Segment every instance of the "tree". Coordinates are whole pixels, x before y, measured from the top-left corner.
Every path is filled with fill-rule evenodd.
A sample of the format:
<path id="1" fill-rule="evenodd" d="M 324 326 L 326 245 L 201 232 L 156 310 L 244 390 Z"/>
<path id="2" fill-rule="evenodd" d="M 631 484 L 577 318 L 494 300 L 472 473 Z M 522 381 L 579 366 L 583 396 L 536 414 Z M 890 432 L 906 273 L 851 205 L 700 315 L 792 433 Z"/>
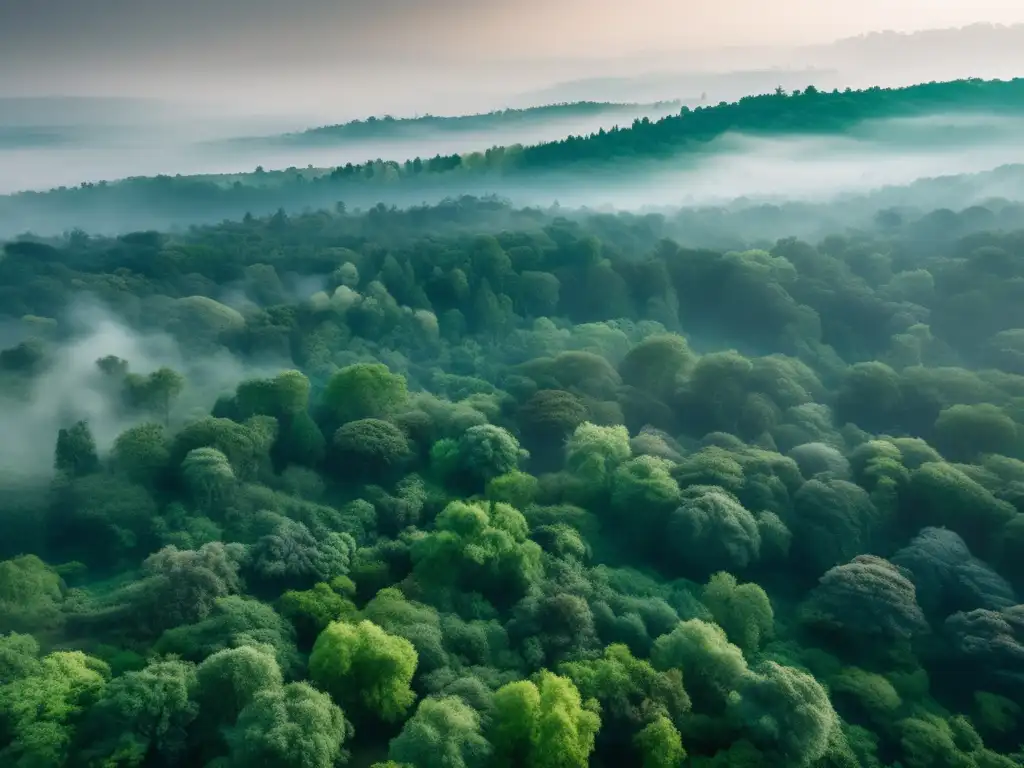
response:
<path id="1" fill-rule="evenodd" d="M 421 701 L 415 713 L 405 724 L 400 734 L 391 741 L 388 755 L 391 760 L 406 765 L 425 768 L 436 766 L 440 768 L 485 768 L 489 763 L 491 745 L 480 733 L 480 716 L 458 696 L 446 696 L 438 698 L 429 698 Z"/>
<path id="2" fill-rule="evenodd" d="M 409 599 L 396 587 L 387 587 L 378 591 L 362 610 L 361 617 L 372 622 L 389 634 L 404 638 L 414 645 L 417 653 L 417 668 L 422 674 L 450 666 L 451 660 L 445 648 L 440 615 L 435 608 Z"/>
<path id="3" fill-rule="evenodd" d="M 488 500 L 493 502 L 506 503 L 515 508 L 524 509 L 531 505 L 539 494 L 540 490 L 539 481 L 533 475 L 515 470 L 492 479 L 486 484 L 485 495 Z"/>
<path id="4" fill-rule="evenodd" d="M 294 624 L 301 643 L 311 645 L 319 634 L 333 621 L 353 618 L 356 612 L 356 607 L 351 601 L 349 592 L 343 588 L 346 583 L 351 585 L 351 580 L 343 576 L 334 578 L 330 583 L 319 582 L 309 589 L 304 591 L 289 590 L 282 595 L 278 602 L 279 611 Z"/>
<path id="5" fill-rule="evenodd" d="M 35 555 L 23 555 L 0 563 L 0 632 L 13 631 L 17 632 L 42 631 L 53 628 L 60 620 L 60 607 L 64 598 L 61 578 L 54 570 Z"/>
<path id="6" fill-rule="evenodd" d="M 662 402 L 669 403 L 674 399 L 677 389 L 682 385 L 684 377 L 691 371 L 696 361 L 696 357 L 684 337 L 674 334 L 662 334 L 648 337 L 631 349 L 618 368 L 623 382 L 650 394 Z"/>
<path id="7" fill-rule="evenodd" d="M 544 317 L 553 316 L 557 310 L 559 303 L 561 286 L 560 282 L 556 276 L 547 272 L 525 270 L 519 274 L 518 287 L 515 298 L 518 312 L 527 317 Z"/>
<path id="8" fill-rule="evenodd" d="M 258 765 L 271 765 L 283 768 L 334 768 L 345 759 L 344 743 L 351 735 L 352 731 L 342 712 L 327 696 L 301 681 L 280 687 L 273 686 L 260 691 L 241 712 L 235 725 L 226 731 L 226 739 L 230 749 L 228 763 L 233 768 L 247 768 Z"/>
<path id="9" fill-rule="evenodd" d="M 621 755 L 623 760 L 633 760 L 637 749 L 642 756 L 653 752 L 675 754 L 670 744 L 663 743 L 670 735 L 658 721 L 664 720 L 675 730 L 673 723 L 682 721 L 691 708 L 691 701 L 683 686 L 683 674 L 677 669 L 655 670 L 648 661 L 634 657 L 625 645 L 615 643 L 606 647 L 600 659 L 564 662 L 558 670 L 572 680 L 585 700 L 596 699 L 601 707 L 602 726 L 597 738 L 597 752 L 605 756 Z M 650 726 L 654 726 L 651 733 L 641 738 L 640 734 Z"/>
<path id="10" fill-rule="evenodd" d="M 163 634 L 154 647 L 154 652 L 160 654 L 173 654 L 197 663 L 220 650 L 246 644 L 266 645 L 273 648 L 279 665 L 286 676 L 293 677 L 299 673 L 302 663 L 295 647 L 295 630 L 284 618 L 276 613 L 271 606 L 251 598 L 231 595 L 216 600 L 212 610 L 206 618 L 193 624 L 173 628 Z"/>
<path id="11" fill-rule="evenodd" d="M 411 456 L 409 441 L 405 434 L 395 425 L 378 419 L 362 419 L 346 423 L 336 431 L 332 440 L 337 466 L 345 476 L 365 478 L 378 478 L 389 470 L 400 466 L 403 461 Z"/>
<path id="12" fill-rule="evenodd" d="M 871 555 L 858 555 L 848 563 L 832 568 L 823 575 L 801 610 L 803 622 L 840 634 L 852 641 L 856 638 L 881 640 L 887 642 L 906 638 L 928 631 L 928 625 L 916 600 L 916 590 L 913 584 L 901 570 L 883 558 Z"/>
<path id="13" fill-rule="evenodd" d="M 793 497 L 793 513 L 788 525 L 793 534 L 793 554 L 814 575 L 848 560 L 858 554 L 868 550 L 881 529 L 885 519 L 882 512 L 878 510 L 865 490 L 850 482 L 834 479 L 813 479 L 805 483 Z"/>
<path id="14" fill-rule="evenodd" d="M 182 464 L 182 474 L 189 489 L 202 508 L 209 510 L 215 501 L 223 497 L 235 482 L 235 475 L 227 456 L 216 448 L 204 447 L 192 450 L 186 456 Z"/>
<path id="15" fill-rule="evenodd" d="M 901 511 L 905 510 L 910 523 L 946 527 L 960 535 L 972 551 L 983 557 L 993 548 L 993 535 L 1016 515 L 1012 505 L 995 497 L 989 490 L 956 467 L 943 462 L 926 462 L 913 471 Z"/>
<path id="16" fill-rule="evenodd" d="M 909 545 L 896 552 L 892 559 L 893 564 L 906 570 L 914 583 L 918 602 L 926 613 L 944 617 L 959 611 L 968 611 L 978 608 L 998 610 L 1017 604 L 1011 585 L 985 563 L 972 555 L 962 538 L 948 529 L 928 527 L 921 530 Z"/>
<path id="17" fill-rule="evenodd" d="M 972 405 L 960 404 L 944 409 L 939 415 L 935 423 L 935 444 L 947 459 L 955 461 L 973 461 L 982 453 L 1004 454 L 1012 452 L 1017 442 L 1018 430 L 1014 421 L 997 406 L 987 403 Z"/>
<path id="18" fill-rule="evenodd" d="M 736 578 L 727 572 L 718 572 L 712 576 L 702 593 L 702 599 L 717 624 L 724 629 L 730 641 L 748 653 L 756 653 L 764 641 L 771 639 L 774 629 L 774 616 L 770 600 L 764 590 L 755 583 L 738 584 Z"/>
<path id="19" fill-rule="evenodd" d="M 618 466 L 630 458 L 632 451 L 628 432 L 624 426 L 615 426 L 605 427 L 586 422 L 576 428 L 566 444 L 566 468 L 575 475 L 591 490 L 608 492 L 613 474 Z"/>
<path id="20" fill-rule="evenodd" d="M 356 624 L 333 622 L 318 637 L 310 656 L 309 669 L 312 680 L 340 703 L 360 714 L 367 714 L 388 722 L 395 722 L 405 715 L 416 697 L 410 686 L 419 659 L 413 645 L 403 638 L 390 635 L 372 622 L 364 620 Z"/>
<path id="21" fill-rule="evenodd" d="M 558 389 L 545 389 L 536 392 L 527 399 L 519 409 L 516 418 L 522 432 L 524 440 L 531 451 L 535 462 L 539 460 L 543 466 L 556 466 L 561 458 L 560 449 L 566 437 L 588 418 L 588 409 L 577 395 Z"/>
<path id="22" fill-rule="evenodd" d="M 678 768 L 686 756 L 686 751 L 683 747 L 680 734 L 669 718 L 663 715 L 659 715 L 636 735 L 635 740 L 636 744 L 643 756 L 643 768 Z"/>
<path id="23" fill-rule="evenodd" d="M 612 516 L 620 532 L 643 551 L 659 551 L 664 540 L 664 527 L 670 513 L 677 508 L 681 498 L 679 486 L 670 473 L 671 463 L 664 459 L 645 455 L 632 458 L 621 465 L 614 471 L 610 504 Z"/>
<path id="24" fill-rule="evenodd" d="M 0 686 L 9 684 L 14 681 L 28 676 L 40 669 L 39 654 L 39 643 L 30 635 L 11 632 L 7 634 L 0 635 Z"/>
<path id="25" fill-rule="evenodd" d="M 387 366 L 377 363 L 358 363 L 341 369 L 330 378 L 324 391 L 322 402 L 332 422 L 339 426 L 348 422 L 367 418 L 386 419 L 401 408 L 408 399 L 407 385 L 404 377 L 391 373 Z"/>
<path id="26" fill-rule="evenodd" d="M 839 728 L 839 719 L 824 688 L 808 673 L 767 660 L 756 673 L 748 673 L 742 677 L 737 696 L 729 700 L 729 716 L 739 723 L 748 737 L 761 751 L 764 758 L 773 764 L 799 767 L 811 765 L 824 756 L 829 747 L 830 740 Z"/>
<path id="27" fill-rule="evenodd" d="M 147 489 L 131 482 L 121 476 L 96 473 L 72 480 L 68 485 L 59 487 L 48 519 L 47 532 L 53 550 L 70 559 L 77 559 L 88 565 L 111 567 L 126 558 L 140 555 L 153 550 L 153 521 L 157 514 L 157 505 Z"/>
<path id="28" fill-rule="evenodd" d="M 234 648 L 224 649 L 208 656 L 196 669 L 196 689 L 194 697 L 199 706 L 199 714 L 203 719 L 204 727 L 212 730 L 214 726 L 233 725 L 241 712 L 264 690 L 279 688 L 283 683 L 283 677 L 271 647 L 259 645 L 244 645 Z"/>
<path id="29" fill-rule="evenodd" d="M 527 538 L 528 527 L 523 514 L 506 504 L 496 503 L 486 507 L 482 504 L 455 501 L 448 504 L 435 521 L 435 530 L 414 542 L 411 552 L 416 575 L 428 584 L 451 585 L 479 591 L 500 602 L 512 602 L 542 576 L 541 551 L 538 545 Z"/>
<path id="30" fill-rule="evenodd" d="M 185 624 L 201 621 L 211 613 L 218 599 L 242 592 L 243 583 L 239 574 L 245 551 L 240 545 L 212 542 L 202 546 L 199 550 L 180 550 L 172 545 L 163 548 L 146 559 L 143 564 L 144 579 L 129 587 L 131 616 L 145 631 L 154 633 Z"/>
<path id="31" fill-rule="evenodd" d="M 901 405 L 903 396 L 900 386 L 899 376 L 891 367 L 879 362 L 873 361 L 853 364 L 846 372 L 837 399 L 836 408 L 839 424 L 850 420 L 866 430 L 881 431 L 890 428 Z"/>
<path id="32" fill-rule="evenodd" d="M 271 533 L 261 537 L 252 547 L 250 553 L 250 570 L 256 577 L 266 583 L 293 589 L 307 588 L 320 581 L 329 581 L 334 578 L 348 573 L 357 546 L 351 534 L 329 532 L 318 540 L 304 524 L 288 519 L 282 519 Z"/>
<path id="33" fill-rule="evenodd" d="M 196 683 L 196 671 L 192 664 L 174 659 L 152 662 L 140 671 L 130 671 L 114 679 L 104 688 L 102 696 L 89 713 L 88 727 L 98 741 L 84 751 L 95 761 L 122 766 L 143 766 L 157 755 L 162 763 L 170 765 L 180 761 L 186 746 L 187 729 L 199 713 L 199 707 L 192 699 Z"/>
<path id="34" fill-rule="evenodd" d="M 170 424 L 170 413 L 175 400 L 185 388 L 185 379 L 181 374 L 167 367 L 163 367 L 144 377 L 134 374 L 127 374 L 124 383 L 125 400 L 130 407 L 160 416 L 166 426 Z"/>
<path id="35" fill-rule="evenodd" d="M 82 476 L 96 471 L 100 467 L 94 438 L 87 422 L 79 421 L 68 428 L 59 430 L 56 447 L 54 467 L 59 472 L 63 472 L 75 476 Z"/>
<path id="36" fill-rule="evenodd" d="M 147 486 L 155 485 L 161 473 L 167 468 L 170 458 L 169 443 L 162 425 L 154 423 L 143 423 L 127 429 L 116 438 L 111 453 L 112 463 L 115 469 L 123 472 L 134 482 Z"/>
<path id="37" fill-rule="evenodd" d="M 0 728 L 5 734 L 7 743 L 0 750 L 0 764 L 16 766 L 39 766 L 64 765 L 72 739 L 74 721 L 96 701 L 110 676 L 109 666 L 78 651 L 66 652 L 62 651 L 49 654 L 27 670 L 28 674 L 0 686 Z"/>
<path id="38" fill-rule="evenodd" d="M 811 479 L 823 475 L 828 479 L 832 478 L 842 480 L 848 479 L 850 472 L 850 464 L 838 449 L 826 443 L 816 442 L 799 445 L 790 450 L 787 455 L 796 461 L 804 477 Z"/>
<path id="39" fill-rule="evenodd" d="M 495 714 L 491 731 L 498 765 L 524 765 L 530 768 L 586 768 L 600 724 L 600 717 L 583 703 L 578 690 L 569 679 L 544 670 L 537 676 L 537 682 L 521 681 L 508 684 L 495 692 Z"/>
<path id="40" fill-rule="evenodd" d="M 227 457 L 237 478 L 244 481 L 249 480 L 256 476 L 261 468 L 269 464 L 269 452 L 277 436 L 278 424 L 274 417 L 256 416 L 241 424 L 225 418 L 208 417 L 189 423 L 178 432 L 173 442 L 171 454 L 172 462 L 182 463 L 191 450 L 206 447 L 217 449 Z"/>
<path id="41" fill-rule="evenodd" d="M 684 671 L 688 691 L 699 709 L 707 711 L 723 706 L 730 692 L 736 689 L 747 670 L 747 664 L 740 649 L 728 641 L 726 634 L 718 625 L 695 619 L 680 622 L 670 633 L 661 636 L 656 640 L 651 653 L 651 664 L 658 670 L 680 669 Z"/>
<path id="42" fill-rule="evenodd" d="M 458 441 L 459 466 L 480 488 L 489 480 L 517 469 L 521 461 L 525 460 L 529 455 L 525 450 L 521 449 L 515 437 L 505 429 L 489 424 L 483 424 L 469 428 Z"/>
<path id="43" fill-rule="evenodd" d="M 667 531 L 670 547 L 670 557 L 674 560 L 678 559 L 680 570 L 698 577 L 703 577 L 719 569 L 742 570 L 758 560 L 760 556 L 760 532 L 755 517 L 727 492 L 713 486 L 699 489 L 693 488 L 687 489 L 683 503 L 669 518 Z"/>

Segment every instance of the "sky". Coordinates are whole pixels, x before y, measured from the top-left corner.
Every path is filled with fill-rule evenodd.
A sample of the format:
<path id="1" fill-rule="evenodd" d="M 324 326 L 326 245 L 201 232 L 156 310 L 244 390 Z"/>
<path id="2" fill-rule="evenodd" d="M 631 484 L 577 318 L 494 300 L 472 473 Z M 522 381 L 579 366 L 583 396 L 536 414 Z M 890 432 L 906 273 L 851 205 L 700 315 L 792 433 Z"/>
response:
<path id="1" fill-rule="evenodd" d="M 574 78 L 593 71 L 607 72 L 615 59 L 653 53 L 734 46 L 815 44 L 876 30 L 907 31 L 984 22 L 1003 24 L 1024 23 L 1024 2 L 1011 0 L 751 0 L 367 0 L 0 0 L 0 95 L 90 94 L 250 100 L 262 93 L 280 93 L 312 103 L 318 99 L 358 99 L 380 87 L 405 85 L 410 92 L 421 91 L 429 81 L 438 98 L 457 90 L 485 95 L 491 88 L 535 85 L 556 73 Z"/>

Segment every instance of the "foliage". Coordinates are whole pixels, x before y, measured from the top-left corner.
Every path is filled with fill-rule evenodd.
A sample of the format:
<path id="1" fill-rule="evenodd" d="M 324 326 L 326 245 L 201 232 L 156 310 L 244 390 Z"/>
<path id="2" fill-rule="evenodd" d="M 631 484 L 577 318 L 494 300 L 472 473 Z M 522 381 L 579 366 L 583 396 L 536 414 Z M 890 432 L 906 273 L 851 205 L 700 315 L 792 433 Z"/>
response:
<path id="1" fill-rule="evenodd" d="M 0 709 L 0 764 L 15 766 L 340 766 L 348 761 L 394 766 L 764 766 L 1005 766 L 1020 763 L 1024 671 L 1024 265 L 1021 169 L 939 179 L 816 203 L 748 201 L 636 213 L 515 206 L 495 198 L 453 197 L 429 206 L 409 202 L 506 182 L 574 192 L 599 180 L 616 184 L 661 156 L 693 160 L 742 132 L 862 136 L 868 120 L 996 110 L 1019 115 L 1021 82 L 967 81 L 892 89 L 759 95 L 560 142 L 427 159 L 210 178 L 164 177 L 0 199 L 0 221 L 32 229 L 44 208 L 104 228 L 107 205 L 157 228 L 170 218 L 189 226 L 108 237 L 79 231 L 7 240 L 0 255 L 0 323 L 11 346 L 0 353 L 5 446 L 0 455 Z M 896 142 L 926 129 L 886 123 Z M 345 130 L 400 130 L 402 120 Z"/>
<path id="2" fill-rule="evenodd" d="M 318 637 L 311 654 L 309 663 L 311 679 L 319 686 L 328 691 L 335 700 L 348 706 L 356 712 L 366 713 L 386 721 L 395 721 L 405 714 L 415 699 L 415 695 L 409 687 L 417 664 L 417 654 L 412 644 L 403 638 L 390 635 L 371 622 L 364 620 L 356 624 L 332 622 Z"/>

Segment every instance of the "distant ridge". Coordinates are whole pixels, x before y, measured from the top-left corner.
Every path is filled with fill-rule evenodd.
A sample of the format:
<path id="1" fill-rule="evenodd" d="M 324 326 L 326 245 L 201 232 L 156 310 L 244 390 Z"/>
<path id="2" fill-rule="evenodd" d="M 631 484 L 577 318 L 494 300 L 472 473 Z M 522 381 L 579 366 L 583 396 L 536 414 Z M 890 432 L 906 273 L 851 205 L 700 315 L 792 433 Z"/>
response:
<path id="1" fill-rule="evenodd" d="M 649 103 L 639 103 L 584 101 L 555 103 L 519 109 L 513 108 L 466 115 L 442 116 L 427 114 L 410 117 L 372 116 L 364 119 L 271 136 L 236 139 L 231 142 L 286 144 L 319 144 L 349 141 L 405 139 L 429 132 L 469 132 L 535 125 L 576 118 L 606 116 L 619 118 L 660 117 L 677 112 L 683 103 L 680 99 Z"/>
<path id="2" fill-rule="evenodd" d="M 411 205 L 453 194 L 503 194 L 507 188 L 531 186 L 551 197 L 586 189 L 588 185 L 636 181 L 645 173 L 656 172 L 666 160 L 673 160 L 673 171 L 683 174 L 691 164 L 725 150 L 721 140 L 743 134 L 766 137 L 854 136 L 876 121 L 903 119 L 903 123 L 872 137 L 880 148 L 911 145 L 930 136 L 928 129 L 905 119 L 947 114 L 1024 117 L 1024 78 L 1006 81 L 961 80 L 904 87 L 824 92 L 814 88 L 744 97 L 738 101 L 693 109 L 685 107 L 661 120 L 637 119 L 630 126 L 528 146 L 501 146 L 474 152 L 403 160 L 376 160 L 330 168 L 313 168 L 198 176 L 159 176 L 0 196 L 0 235 L 31 230 L 164 227 L 270 213 L 330 207 L 343 200 L 347 205 Z"/>

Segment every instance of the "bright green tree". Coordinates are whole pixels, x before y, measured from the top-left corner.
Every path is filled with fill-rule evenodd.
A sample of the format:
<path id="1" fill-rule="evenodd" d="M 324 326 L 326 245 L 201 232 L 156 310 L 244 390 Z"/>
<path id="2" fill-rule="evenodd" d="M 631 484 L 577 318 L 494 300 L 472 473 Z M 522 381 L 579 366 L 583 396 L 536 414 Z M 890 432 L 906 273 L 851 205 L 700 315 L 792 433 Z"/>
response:
<path id="1" fill-rule="evenodd" d="M 344 622 L 332 622 L 318 637 L 310 657 L 309 667 L 311 679 L 338 702 L 351 710 L 362 711 L 388 722 L 395 722 L 405 715 L 416 697 L 410 686 L 418 661 L 416 650 L 408 640 L 387 633 L 372 622 L 365 620 L 355 624 Z"/>

